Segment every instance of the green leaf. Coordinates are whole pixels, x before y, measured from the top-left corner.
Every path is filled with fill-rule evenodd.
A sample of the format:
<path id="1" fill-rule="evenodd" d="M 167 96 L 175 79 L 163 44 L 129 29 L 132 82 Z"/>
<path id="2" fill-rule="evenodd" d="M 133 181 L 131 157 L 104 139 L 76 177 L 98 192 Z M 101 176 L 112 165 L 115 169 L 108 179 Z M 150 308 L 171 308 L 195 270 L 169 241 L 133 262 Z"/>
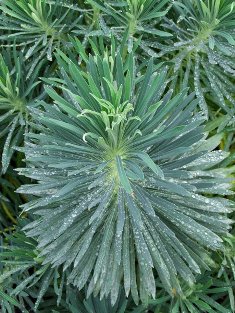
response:
<path id="1" fill-rule="evenodd" d="M 133 192 L 129 181 L 126 174 L 125 170 L 123 166 L 123 162 L 120 156 L 116 156 L 116 161 L 118 174 L 120 181 L 122 187 L 129 193 Z"/>
<path id="2" fill-rule="evenodd" d="M 164 176 L 163 172 L 160 167 L 156 164 L 154 162 L 147 153 L 141 152 L 143 153 L 137 152 L 139 153 L 133 153 L 132 155 L 137 157 L 141 159 L 144 163 L 146 165 L 158 176 L 162 178 L 164 178 Z"/>
<path id="3" fill-rule="evenodd" d="M 21 304 L 14 298 L 8 295 L 2 291 L 0 289 L 0 296 L 2 299 L 2 300 L 6 301 L 15 306 L 19 308 L 21 308 Z"/>

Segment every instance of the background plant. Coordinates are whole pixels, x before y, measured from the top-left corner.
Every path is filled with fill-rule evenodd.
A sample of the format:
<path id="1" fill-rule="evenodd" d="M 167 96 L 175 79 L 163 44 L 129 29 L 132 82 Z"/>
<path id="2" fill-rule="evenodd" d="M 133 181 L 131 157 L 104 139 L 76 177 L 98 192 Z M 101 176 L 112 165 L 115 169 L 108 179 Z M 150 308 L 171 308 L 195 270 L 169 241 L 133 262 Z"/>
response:
<path id="1" fill-rule="evenodd" d="M 232 118 L 234 115 L 234 88 L 233 84 L 234 80 L 234 36 L 235 14 L 234 2 L 230 0 L 225 1 L 211 0 L 201 1 L 198 0 L 194 1 L 178 1 L 174 2 L 174 11 L 170 17 L 166 19 L 165 27 L 174 35 L 168 44 L 164 44 L 152 43 L 160 50 L 159 55 L 166 55 L 173 64 L 173 73 L 175 73 L 175 77 L 172 85 L 179 84 L 180 88 L 188 86 L 194 89 L 198 98 L 202 110 L 208 115 L 208 107 L 205 95 L 220 107 L 224 113 L 228 113 Z"/>
<path id="2" fill-rule="evenodd" d="M 19 1 L 9 0 L 3 0 L 0 4 L 0 9 L 2 13 L 0 24 L 0 29 L 5 33 L 1 35 L 0 39 L 8 41 L 6 45 L 16 42 L 17 46 L 25 51 L 25 59 L 34 58 L 26 77 L 29 77 L 34 71 L 37 64 L 42 60 L 46 58 L 51 62 L 53 58 L 53 52 L 56 48 L 61 47 L 65 50 L 69 48 L 69 43 L 68 36 L 72 31 L 78 27 L 83 17 L 76 6 L 73 6 L 73 1 L 67 1 L 68 6 L 64 5 L 64 2 L 58 1 L 57 2 L 42 0 Z"/>
<path id="3" fill-rule="evenodd" d="M 0 310 L 7 313 L 29 312 L 60 313 L 161 313 L 234 312 L 235 263 L 234 234 L 234 129 L 234 2 L 230 0 L 176 1 L 141 0 L 135 1 L 65 0 L 0 0 L 0 147 L 1 151 L 0 204 Z"/>
<path id="4" fill-rule="evenodd" d="M 128 42 L 128 48 L 130 52 L 133 47 L 133 41 L 141 37 L 144 37 L 141 41 L 140 46 L 148 52 L 149 48 L 145 43 L 144 38 L 153 37 L 167 37 L 172 35 L 164 30 L 159 29 L 159 23 L 162 17 L 167 13 L 171 6 L 171 1 L 166 0 L 162 1 L 156 0 L 132 0 L 117 2 L 113 1 L 89 0 L 87 1 L 92 5 L 94 12 L 94 18 L 96 23 L 96 27 L 101 29 L 104 36 L 108 36 L 113 33 L 117 38 L 122 39 L 123 33 L 127 32 Z"/>
<path id="5" fill-rule="evenodd" d="M 1 114 L 0 137 L 2 138 L 1 143 L 2 151 L 1 155 L 2 161 L 2 172 L 5 173 L 7 169 L 14 151 L 14 147 L 23 144 L 23 134 L 28 127 L 29 117 L 27 107 L 34 105 L 36 99 L 43 98 L 44 93 L 40 86 L 40 82 L 38 80 L 38 76 L 40 75 L 42 66 L 44 62 L 41 61 L 34 70 L 34 73 L 29 80 L 25 82 L 25 78 L 30 68 L 31 64 L 24 62 L 24 55 L 16 50 L 16 46 L 12 49 L 7 49 L 2 51 L 2 55 L 0 57 L 0 69 L 1 73 L 0 82 L 0 110 Z"/>

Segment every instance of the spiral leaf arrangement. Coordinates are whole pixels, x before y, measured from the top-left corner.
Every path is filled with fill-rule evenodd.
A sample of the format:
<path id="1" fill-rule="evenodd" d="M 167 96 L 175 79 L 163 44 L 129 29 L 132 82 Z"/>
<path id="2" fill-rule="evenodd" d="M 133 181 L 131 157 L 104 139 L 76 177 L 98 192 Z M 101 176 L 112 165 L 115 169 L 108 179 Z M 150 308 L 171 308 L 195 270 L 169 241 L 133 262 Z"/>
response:
<path id="1" fill-rule="evenodd" d="M 4 313 L 181 313 L 234 313 L 235 263 L 234 202 L 235 111 L 234 100 L 234 2 L 230 0 L 123 0 L 117 1 L 83 0 L 0 0 L 0 220 L 0 311 Z"/>
<path id="2" fill-rule="evenodd" d="M 21 169 L 20 173 L 39 182 L 35 185 L 26 185 L 20 188 L 20 192 L 34 195 L 39 198 L 25 204 L 24 210 L 34 213 L 37 217 L 33 223 L 26 226 L 28 236 L 37 237 L 46 263 L 68 267 L 73 263 L 73 268 L 68 279 L 81 290 L 88 281 L 88 296 L 91 292 L 100 293 L 102 297 L 111 294 L 112 304 L 116 302 L 123 278 L 125 292 L 127 296 L 131 293 L 137 304 L 140 296 L 143 303 L 149 295 L 155 298 L 155 283 L 153 269 L 157 270 L 166 290 L 171 294 L 174 287 L 180 294 L 179 275 L 191 285 L 194 281 L 194 274 L 199 273 L 207 257 L 206 247 L 213 250 L 222 248 L 220 236 L 227 231 L 230 222 L 223 213 L 232 211 L 231 203 L 225 199 L 217 198 L 209 199 L 201 193 L 229 194 L 227 180 L 209 169 L 226 156 L 220 151 L 207 153 L 203 148 L 205 141 L 202 124 L 204 118 L 199 114 L 191 119 L 192 112 L 198 103 L 193 94 L 187 96 L 186 90 L 171 99 L 171 89 L 163 95 L 166 87 L 165 81 L 166 73 L 164 69 L 158 70 L 151 59 L 148 64 L 145 75 L 141 75 L 131 53 L 123 63 L 120 51 L 114 53 L 84 57 L 85 68 L 79 67 L 61 53 L 57 55 L 60 72 L 67 76 L 57 86 L 63 94 L 52 89 L 53 81 L 46 88 L 48 95 L 54 100 L 54 106 L 44 102 L 40 102 L 40 108 L 31 110 L 40 124 L 40 133 L 29 133 L 27 145 L 25 150 L 26 160 L 30 167 Z"/>
<path id="3" fill-rule="evenodd" d="M 72 4 L 68 7 L 61 5 L 59 1 L 51 4 L 51 3 L 45 0 L 25 0 L 21 1 L 7 0 L 0 1 L 0 9 L 3 13 L 0 23 L 0 30 L 4 31 L 0 38 L 2 40 L 6 40 L 8 45 L 15 42 L 20 47 L 24 49 L 26 53 L 25 56 L 26 59 L 34 57 L 31 67 L 26 77 L 30 77 L 38 64 L 42 59 L 46 58 L 50 61 L 52 61 L 54 50 L 59 47 L 68 48 L 68 36 L 77 26 L 82 18 L 82 14 L 77 14 L 76 8 Z"/>
<path id="4" fill-rule="evenodd" d="M 43 98 L 44 91 L 40 96 L 35 97 L 35 89 L 40 90 L 40 83 L 37 76 L 40 72 L 43 62 L 42 60 L 35 69 L 34 73 L 29 81 L 25 84 L 25 77 L 29 70 L 29 65 L 24 63 L 23 53 L 17 51 L 14 47 L 13 49 L 4 49 L 2 55 L 0 55 L 0 124 L 0 138 L 3 138 L 1 144 L 3 145 L 2 158 L 2 172 L 5 173 L 9 165 L 15 147 L 21 145 L 23 141 L 23 135 L 27 127 L 29 118 L 27 106 L 32 106 L 37 99 Z M 9 53 L 13 53 L 13 59 L 9 58 Z"/>
<path id="5" fill-rule="evenodd" d="M 174 18 L 167 18 L 165 26 L 174 36 L 172 40 L 172 46 L 165 46 L 156 44 L 161 51 L 160 54 L 164 54 L 175 53 L 172 61 L 175 64 L 173 69 L 176 74 L 175 80 L 179 79 L 183 88 L 192 84 L 199 100 L 200 107 L 208 115 L 208 107 L 205 98 L 205 94 L 209 94 L 220 108 L 232 117 L 235 111 L 234 92 L 235 91 L 233 82 L 235 70 L 234 69 L 234 54 L 235 36 L 234 32 L 235 18 L 235 10 L 234 1 L 229 0 L 225 1 L 209 0 L 205 1 L 195 0 L 189 6 L 188 1 L 176 1 L 174 6 L 175 12 Z"/>

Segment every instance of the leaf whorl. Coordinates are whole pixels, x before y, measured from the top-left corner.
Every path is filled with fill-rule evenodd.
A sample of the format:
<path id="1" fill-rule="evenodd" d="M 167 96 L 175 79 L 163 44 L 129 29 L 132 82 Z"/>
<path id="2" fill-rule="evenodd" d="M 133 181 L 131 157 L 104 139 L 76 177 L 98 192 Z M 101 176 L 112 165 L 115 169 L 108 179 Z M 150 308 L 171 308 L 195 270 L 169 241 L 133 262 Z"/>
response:
<path id="1" fill-rule="evenodd" d="M 233 210 L 232 205 L 229 200 L 219 197 L 220 194 L 231 194 L 228 190 L 228 181 L 220 172 L 210 169 L 227 155 L 221 151 L 209 152 L 213 149 L 203 133 L 203 117 L 200 113 L 192 115 L 199 101 L 194 99 L 194 94 L 188 95 L 186 90 L 172 98 L 172 91 L 166 89 L 166 69 L 157 67 L 151 59 L 145 71 L 136 65 L 134 56 L 130 53 L 124 60 L 119 49 L 113 53 L 105 52 L 101 55 L 91 56 L 84 56 L 85 67 L 75 64 L 60 51 L 57 56 L 61 76 L 60 80 L 51 80 L 51 86 L 46 86 L 47 94 L 55 101 L 53 105 L 41 101 L 39 109 L 31 109 L 32 114 L 39 122 L 34 131 L 28 135 L 25 151 L 28 168 L 19 170 L 22 175 L 38 180 L 38 184 L 22 186 L 18 191 L 28 194 L 36 195 L 36 199 L 24 205 L 24 210 L 34 213 L 35 221 L 25 228 L 27 234 L 36 238 L 45 263 L 50 263 L 56 266 L 63 264 L 64 269 L 74 265 L 68 280 L 81 289 L 88 282 L 88 295 L 92 293 L 101 297 L 111 295 L 112 303 L 116 302 L 120 288 L 123 284 L 127 296 L 131 292 L 134 302 L 145 301 L 148 296 L 155 297 L 156 286 L 153 271 L 157 271 L 168 293 L 181 292 L 179 277 L 190 283 L 194 283 L 194 275 L 209 263 L 208 249 L 216 250 L 222 247 L 220 235 L 227 232 L 231 221 L 225 215 Z M 212 199 L 209 194 L 218 194 Z"/>

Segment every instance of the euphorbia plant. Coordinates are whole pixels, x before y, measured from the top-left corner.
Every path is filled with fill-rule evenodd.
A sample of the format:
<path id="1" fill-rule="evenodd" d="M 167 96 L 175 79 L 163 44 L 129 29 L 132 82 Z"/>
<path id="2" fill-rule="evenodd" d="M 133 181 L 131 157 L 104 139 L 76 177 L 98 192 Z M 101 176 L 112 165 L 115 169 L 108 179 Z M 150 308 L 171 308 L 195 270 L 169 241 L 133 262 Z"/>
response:
<path id="1" fill-rule="evenodd" d="M 115 304 L 122 284 L 128 297 L 130 292 L 135 302 L 141 301 L 146 302 L 149 296 L 154 297 L 156 289 L 154 274 L 155 269 L 169 294 L 181 293 L 179 277 L 191 285 L 195 280 L 194 275 L 210 263 L 208 250 L 222 249 L 221 235 L 227 232 L 231 222 L 225 215 L 233 210 L 230 201 L 218 195 L 230 194 L 228 180 L 221 173 L 209 169 L 227 156 L 221 151 L 210 152 L 214 147 L 214 143 L 207 142 L 203 133 L 203 116 L 199 113 L 192 117 L 193 112 L 198 104 L 194 94 L 187 95 L 187 89 L 172 98 L 172 90 L 166 90 L 166 70 L 149 61 L 144 75 L 136 64 L 134 55 L 130 53 L 125 59 L 121 59 L 122 51 L 113 44 L 111 51 L 105 50 L 100 55 L 90 56 L 83 54 L 83 65 L 76 64 L 58 50 L 57 60 L 61 74 L 61 78 L 48 80 L 45 88 L 54 105 L 41 101 L 36 109 L 31 109 L 32 116 L 39 122 L 34 127 L 35 131 L 27 135 L 25 151 L 27 167 L 20 169 L 20 173 L 37 181 L 39 183 L 20 187 L 19 192 L 35 195 L 36 199 L 24 205 L 24 211 L 33 213 L 35 221 L 25 227 L 27 235 L 36 238 L 45 262 L 56 266 L 62 264 L 64 268 L 73 267 L 68 280 L 80 289 L 88 282 L 87 294 L 100 294 L 101 298 L 111 295 L 111 302 Z M 218 194 L 212 199 L 209 194 Z"/>
<path id="2" fill-rule="evenodd" d="M 161 29 L 160 24 L 161 20 L 167 13 L 171 7 L 173 1 L 165 0 L 161 1 L 157 0 L 128 0 L 125 2 L 120 2 L 96 0 L 88 0 L 88 2 L 94 8 L 94 12 L 98 12 L 97 16 L 100 20 L 100 28 L 103 32 L 103 36 L 109 36 L 112 34 L 121 41 L 124 33 L 127 32 L 128 36 L 128 48 L 131 52 L 134 43 L 138 38 L 142 37 L 140 45 L 147 53 L 152 51 L 151 50 L 146 42 L 151 38 L 163 38 L 172 36 L 170 33 Z"/>
<path id="3" fill-rule="evenodd" d="M 6 45 L 12 44 L 14 43 L 22 49 L 26 51 L 25 56 L 26 59 L 34 57 L 30 69 L 26 77 L 30 77 L 34 71 L 36 66 L 41 60 L 46 59 L 52 61 L 53 57 L 53 53 L 56 48 L 60 47 L 66 50 L 69 45 L 68 35 L 72 33 L 73 30 L 79 28 L 79 22 L 82 20 L 83 16 L 75 6 L 74 8 L 70 0 L 64 5 L 61 1 L 53 2 L 45 0 L 23 0 L 19 1 L 11 0 L 2 0 L 0 3 L 0 9 L 3 13 L 0 22 L 0 29 L 4 32 L 0 36 L 0 40 L 7 41 Z"/>
<path id="4" fill-rule="evenodd" d="M 148 313 L 231 313 L 235 311 L 233 291 L 235 287 L 234 252 L 232 221 L 234 217 L 234 123 L 235 119 L 234 80 L 234 1 L 229 0 L 24 0 L 0 0 L 0 273 L 0 313 Z"/>
<path id="5" fill-rule="evenodd" d="M 24 61 L 24 54 L 17 51 L 15 47 L 2 50 L 0 57 L 0 133 L 0 138 L 2 138 L 2 151 L 1 155 L 2 171 L 4 174 L 8 167 L 16 146 L 22 145 L 24 132 L 28 128 L 29 116 L 27 107 L 34 105 L 35 101 L 43 98 L 44 94 L 43 90 L 40 87 L 38 76 L 44 62 L 43 59 L 36 67 L 33 74 L 29 80 L 25 81 L 26 76 L 30 70 L 30 64 Z"/>
<path id="6" fill-rule="evenodd" d="M 173 61 L 173 71 L 175 75 L 173 86 L 177 86 L 176 82 L 180 82 L 181 87 L 192 86 L 195 91 L 202 109 L 208 115 L 208 107 L 205 99 L 205 95 L 212 99 L 223 111 L 233 117 L 235 111 L 234 90 L 235 56 L 234 52 L 235 40 L 234 32 L 235 20 L 235 10 L 234 1 L 230 0 L 199 0 L 191 1 L 183 0 L 174 2 L 174 10 L 171 17 L 166 18 L 165 27 L 173 36 L 171 41 L 166 44 L 153 43 L 152 45 L 160 49 L 158 56 L 166 55 L 168 60 Z"/>

